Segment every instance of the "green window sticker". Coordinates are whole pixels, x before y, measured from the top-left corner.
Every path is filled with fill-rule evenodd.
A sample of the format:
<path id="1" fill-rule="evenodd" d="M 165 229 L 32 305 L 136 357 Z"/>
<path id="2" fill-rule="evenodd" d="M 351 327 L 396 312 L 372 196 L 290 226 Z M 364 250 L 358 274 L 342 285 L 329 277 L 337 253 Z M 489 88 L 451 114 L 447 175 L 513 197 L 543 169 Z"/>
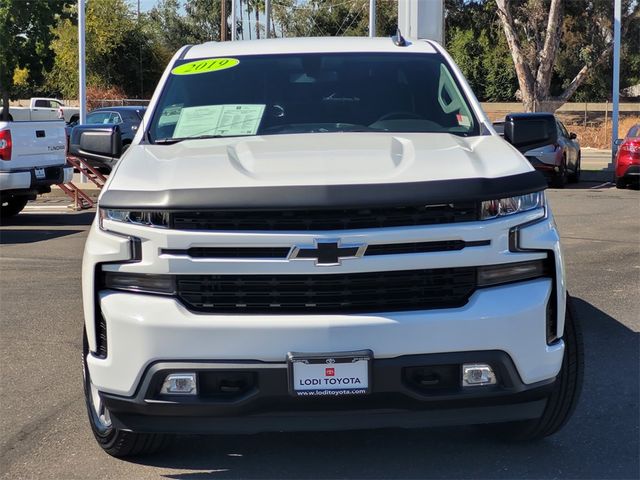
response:
<path id="1" fill-rule="evenodd" d="M 203 59 L 183 64 L 176 67 L 171 70 L 171 73 L 175 75 L 188 75 L 213 72 L 230 68 L 237 66 L 241 62 L 237 59 L 233 58 L 212 58 L 208 59 Z"/>

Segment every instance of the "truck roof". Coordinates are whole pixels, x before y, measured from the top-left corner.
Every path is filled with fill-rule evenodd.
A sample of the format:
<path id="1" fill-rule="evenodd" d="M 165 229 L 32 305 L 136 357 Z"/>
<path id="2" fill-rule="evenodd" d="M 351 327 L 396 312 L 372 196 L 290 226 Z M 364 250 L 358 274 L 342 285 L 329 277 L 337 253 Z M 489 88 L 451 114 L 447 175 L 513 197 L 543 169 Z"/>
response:
<path id="1" fill-rule="evenodd" d="M 228 42 L 210 42 L 190 47 L 183 59 L 194 59 L 221 56 L 299 53 L 333 53 L 356 52 L 387 52 L 410 53 L 428 53 L 433 54 L 437 52 L 428 40 L 407 39 L 407 46 L 396 46 L 390 37 L 302 37 L 298 38 L 286 38 L 236 41 Z"/>

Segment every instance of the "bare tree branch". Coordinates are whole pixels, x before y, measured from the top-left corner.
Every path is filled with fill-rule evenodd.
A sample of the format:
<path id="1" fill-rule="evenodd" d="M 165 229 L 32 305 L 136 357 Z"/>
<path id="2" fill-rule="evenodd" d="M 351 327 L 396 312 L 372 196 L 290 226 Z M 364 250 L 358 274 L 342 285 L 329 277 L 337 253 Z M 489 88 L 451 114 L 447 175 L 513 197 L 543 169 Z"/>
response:
<path id="1" fill-rule="evenodd" d="M 510 0 L 496 0 L 497 9 L 512 55 L 517 74 L 520 89 L 524 103 L 531 105 L 534 100 L 535 89 L 534 79 L 531 70 L 524 57 L 511 11 Z"/>
<path id="2" fill-rule="evenodd" d="M 572 80 L 567 86 L 561 95 L 555 98 L 562 103 L 567 102 L 580 86 L 588 77 L 593 69 L 600 65 L 610 58 L 610 54 L 613 48 L 613 37 L 605 48 L 594 62 L 584 65 Z M 627 17 L 623 19 L 621 27 L 622 31 L 626 31 L 630 22 L 640 18 L 640 3 L 638 3 Z"/>
<path id="3" fill-rule="evenodd" d="M 544 99 L 548 94 L 551 82 L 554 63 L 561 36 L 561 29 L 563 18 L 562 0 L 552 0 L 551 2 L 544 44 L 543 48 L 539 55 L 539 65 L 536 77 L 536 99 Z"/>
<path id="4" fill-rule="evenodd" d="M 578 88 L 588 77 L 591 72 L 591 70 L 608 59 L 613 47 L 613 42 L 608 44 L 608 45 L 594 62 L 583 66 L 573 79 L 565 89 L 562 94 L 557 97 L 558 100 L 564 103 L 575 93 Z"/>

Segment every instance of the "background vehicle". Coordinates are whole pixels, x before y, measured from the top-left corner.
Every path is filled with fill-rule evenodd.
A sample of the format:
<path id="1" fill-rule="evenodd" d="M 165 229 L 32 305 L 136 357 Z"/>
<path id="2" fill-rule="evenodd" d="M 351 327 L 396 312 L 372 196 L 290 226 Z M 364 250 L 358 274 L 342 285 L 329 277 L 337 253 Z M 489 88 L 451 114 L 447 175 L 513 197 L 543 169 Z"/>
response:
<path id="1" fill-rule="evenodd" d="M 640 185 L 640 124 L 635 124 L 628 132 L 622 142 L 618 142 L 619 144 L 615 160 L 615 183 L 617 188 L 624 188 L 630 185 L 637 187 Z"/>
<path id="2" fill-rule="evenodd" d="M 87 115 L 86 125 L 119 125 L 122 145 L 122 154 L 126 151 L 135 136 L 146 111 L 146 106 L 118 106 L 114 107 L 109 107 L 99 108 L 92 111 Z M 95 167 L 111 169 L 116 163 L 108 160 L 109 159 L 100 160 L 88 160 L 88 163 Z M 72 130 L 77 125 L 77 121 L 67 124 L 66 131 L 69 140 Z"/>
<path id="3" fill-rule="evenodd" d="M 553 115 L 510 115 L 505 119 L 504 138 L 498 137 L 458 68 L 438 43 L 420 40 L 344 37 L 210 43 L 181 48 L 166 70 L 136 138 L 101 193 L 98 214 L 86 241 L 82 275 L 85 328 L 83 343 L 85 401 L 93 434 L 103 450 L 117 457 L 151 451 L 163 445 L 163 433 L 213 433 L 376 428 L 394 426 L 414 428 L 447 423 L 493 424 L 502 432 L 527 440 L 554 434 L 568 421 L 579 397 L 582 374 L 582 349 L 579 327 L 568 300 L 558 232 L 545 196 L 546 182 L 519 153 L 556 142 L 557 128 Z M 121 146 L 119 126 L 80 125 L 72 131 L 71 154 L 91 158 L 118 157 Z"/>
<path id="4" fill-rule="evenodd" d="M 52 98 L 35 97 L 30 99 L 30 107 L 9 107 L 9 121 L 43 121 L 63 119 L 67 123 L 75 120 L 79 113 L 79 109 L 74 107 L 65 106 L 62 101 Z M 0 106 L 0 118 L 3 110 Z"/>
<path id="5" fill-rule="evenodd" d="M 569 133 L 562 122 L 556 119 L 557 135 L 556 143 L 537 147 L 524 153 L 525 156 L 530 162 L 535 169 L 543 173 L 553 187 L 560 188 L 564 187 L 567 182 L 575 183 L 579 182 L 581 170 L 581 155 L 580 146 L 575 133 Z M 504 126 L 502 122 L 495 122 L 494 127 L 498 133 L 502 134 Z M 537 115 L 535 113 L 527 114 L 533 118 Z"/>
<path id="6" fill-rule="evenodd" d="M 0 122 L 0 216 L 4 218 L 18 214 L 25 206 L 28 200 L 34 200 L 38 194 L 50 192 L 50 186 L 71 181 L 73 172 L 71 167 L 66 167 L 66 147 L 63 121 L 47 121 L 45 122 Z"/>

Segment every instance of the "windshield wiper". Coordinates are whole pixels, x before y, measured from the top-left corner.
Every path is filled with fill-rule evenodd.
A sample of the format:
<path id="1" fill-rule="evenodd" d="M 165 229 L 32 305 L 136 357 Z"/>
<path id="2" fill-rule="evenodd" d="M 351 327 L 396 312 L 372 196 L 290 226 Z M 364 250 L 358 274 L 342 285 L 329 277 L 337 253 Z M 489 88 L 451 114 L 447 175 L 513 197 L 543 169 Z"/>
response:
<path id="1" fill-rule="evenodd" d="M 153 143 L 158 144 L 168 145 L 173 144 L 187 140 L 211 139 L 218 138 L 229 138 L 233 137 L 248 136 L 246 135 L 224 135 L 214 134 L 216 135 L 210 134 L 212 135 L 204 135 L 185 137 L 174 137 L 159 139 Z"/>

